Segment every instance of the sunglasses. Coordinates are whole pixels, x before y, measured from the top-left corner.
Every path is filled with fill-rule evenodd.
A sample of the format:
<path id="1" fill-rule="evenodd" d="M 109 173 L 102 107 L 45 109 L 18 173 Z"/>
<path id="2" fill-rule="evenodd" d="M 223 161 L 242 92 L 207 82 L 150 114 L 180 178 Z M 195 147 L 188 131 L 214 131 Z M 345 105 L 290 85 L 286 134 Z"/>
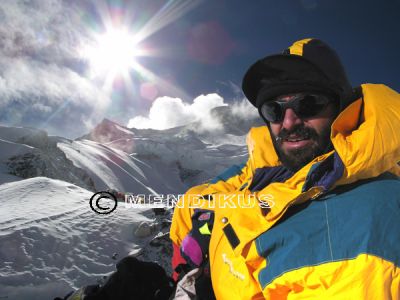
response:
<path id="1" fill-rule="evenodd" d="M 267 121 L 273 123 L 281 122 L 283 119 L 287 108 L 291 108 L 299 118 L 305 119 L 313 117 L 317 115 L 324 110 L 329 103 L 333 102 L 333 99 L 325 95 L 319 94 L 304 94 L 296 96 L 293 100 L 287 101 L 278 100 L 274 101 L 268 101 L 262 104 L 259 110 L 262 117 Z"/>

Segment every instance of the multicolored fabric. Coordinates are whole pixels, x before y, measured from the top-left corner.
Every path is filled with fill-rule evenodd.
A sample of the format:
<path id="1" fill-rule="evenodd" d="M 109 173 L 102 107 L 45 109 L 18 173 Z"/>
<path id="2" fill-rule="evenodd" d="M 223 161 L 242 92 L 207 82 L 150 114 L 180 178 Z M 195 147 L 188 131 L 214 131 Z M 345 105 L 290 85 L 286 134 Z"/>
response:
<path id="1" fill-rule="evenodd" d="M 214 215 L 213 211 L 207 210 L 197 210 L 192 217 L 192 228 L 190 232 L 186 236 L 182 242 L 180 249 L 182 257 L 185 258 L 186 262 L 193 268 L 197 268 L 203 265 L 204 261 L 208 258 L 208 248 L 214 221 Z"/>
<path id="2" fill-rule="evenodd" d="M 284 177 L 267 127 L 252 128 L 248 137 L 249 159 L 239 174 L 228 179 L 192 188 L 180 201 L 182 205 L 175 209 L 170 235 L 173 242 L 179 246 L 191 228 L 191 217 L 194 212 L 193 203 L 206 205 L 210 200 L 199 201 L 199 195 L 212 195 L 214 201 L 220 196 L 229 196 L 230 205 L 222 207 L 216 205 L 213 209 L 215 219 L 209 246 L 212 285 L 217 299 L 400 299 L 400 183 L 399 179 L 400 143 L 400 95 L 384 85 L 364 84 L 362 88 L 363 97 L 355 101 L 342 111 L 332 125 L 331 140 L 336 150 L 318 157 L 288 178 Z M 250 196 L 258 201 L 268 199 L 274 204 L 266 210 L 258 205 L 240 209 L 240 200 Z M 253 183 L 255 179 L 261 182 L 264 176 L 271 177 L 264 186 Z"/>

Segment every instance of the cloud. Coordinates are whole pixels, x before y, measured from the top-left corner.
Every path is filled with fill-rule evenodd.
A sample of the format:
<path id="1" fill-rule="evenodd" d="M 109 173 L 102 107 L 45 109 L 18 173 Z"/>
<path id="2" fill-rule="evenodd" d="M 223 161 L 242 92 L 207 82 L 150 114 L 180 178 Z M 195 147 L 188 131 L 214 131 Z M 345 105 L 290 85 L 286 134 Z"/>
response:
<path id="1" fill-rule="evenodd" d="M 6 0 L 0 2 L 0 17 L 2 24 L 0 31 L 0 122 L 7 125 L 22 126 L 29 126 L 43 128 L 54 134 L 58 134 L 69 137 L 77 137 L 102 118 L 109 102 L 109 97 L 94 83 L 85 76 L 84 71 L 86 67 L 79 54 L 79 48 L 88 39 L 88 34 L 83 29 L 82 15 L 78 8 L 65 1 L 57 0 L 46 0 L 16 1 Z"/>
<path id="2" fill-rule="evenodd" d="M 237 84 L 231 81 L 227 81 L 225 82 L 221 81 L 219 82 L 222 86 L 226 86 L 232 94 L 231 98 L 232 100 L 229 105 L 231 109 L 232 114 L 237 117 L 243 120 L 253 120 L 259 118 L 259 114 L 258 111 L 245 97 L 241 87 Z"/>
<path id="3" fill-rule="evenodd" d="M 231 106 L 232 114 L 244 120 L 253 120 L 258 118 L 259 116 L 258 110 L 246 99 L 245 98 L 238 101 L 233 102 Z"/>
<path id="4" fill-rule="evenodd" d="M 82 29 L 80 18 L 80 14 L 77 7 L 69 6 L 60 0 L 5 1 L 0 1 L 0 16 L 2 20 L 2 26 L 0 30 L 0 51 L 9 58 L 14 57 L 23 57 L 41 61 L 62 64 L 68 63 L 68 61 L 77 59 L 78 51 L 77 46 L 86 39 L 85 33 Z"/>
<path id="5" fill-rule="evenodd" d="M 159 129 L 160 130 L 185 125 L 199 120 L 202 127 L 198 129 L 210 130 L 219 128 L 220 124 L 211 116 L 210 112 L 213 108 L 227 105 L 222 97 L 214 93 L 213 94 L 203 95 L 196 97 L 191 104 L 183 102 L 180 98 L 162 97 L 158 98 L 154 101 L 147 117 L 141 116 L 137 116 L 129 120 L 128 125 L 129 128 L 135 127 L 140 129 L 145 128 Z"/>

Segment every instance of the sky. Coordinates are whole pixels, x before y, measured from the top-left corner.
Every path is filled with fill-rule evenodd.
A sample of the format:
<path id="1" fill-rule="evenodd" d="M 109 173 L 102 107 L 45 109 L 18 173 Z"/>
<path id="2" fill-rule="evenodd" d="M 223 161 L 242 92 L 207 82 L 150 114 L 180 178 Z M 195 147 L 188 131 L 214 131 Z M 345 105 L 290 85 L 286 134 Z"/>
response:
<path id="1" fill-rule="evenodd" d="M 397 78 L 400 62 L 397 56 L 400 44 L 398 20 L 400 0 L 363 1 L 303 0 L 254 0 L 250 1 L 228 0 L 183 0 L 177 1 L 137 0 L 1 0 L 0 5 L 0 124 L 8 126 L 29 126 L 46 130 L 50 134 L 73 138 L 83 135 L 105 118 L 130 127 L 162 129 L 183 124 L 201 118 L 208 119 L 210 108 L 242 102 L 244 98 L 240 88 L 243 75 L 252 63 L 267 55 L 279 53 L 297 40 L 312 37 L 322 39 L 335 49 L 345 65 L 350 81 L 354 86 L 364 83 L 383 83 L 400 92 L 400 83 Z M 244 113 L 254 114 L 254 108 L 240 104 Z"/>

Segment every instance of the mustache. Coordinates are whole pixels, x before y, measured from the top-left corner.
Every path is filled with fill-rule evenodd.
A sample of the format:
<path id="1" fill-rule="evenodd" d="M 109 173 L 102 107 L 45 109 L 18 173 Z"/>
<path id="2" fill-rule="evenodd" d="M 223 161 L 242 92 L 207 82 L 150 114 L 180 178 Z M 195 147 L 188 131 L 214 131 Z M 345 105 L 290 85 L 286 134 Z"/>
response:
<path id="1" fill-rule="evenodd" d="M 284 139 L 287 139 L 289 136 L 294 135 L 300 138 L 306 139 L 307 138 L 316 140 L 317 138 L 318 140 L 318 135 L 316 131 L 314 129 L 306 127 L 304 125 L 300 125 L 290 130 L 290 131 L 284 128 L 281 130 L 276 138 L 277 141 L 280 141 Z"/>

